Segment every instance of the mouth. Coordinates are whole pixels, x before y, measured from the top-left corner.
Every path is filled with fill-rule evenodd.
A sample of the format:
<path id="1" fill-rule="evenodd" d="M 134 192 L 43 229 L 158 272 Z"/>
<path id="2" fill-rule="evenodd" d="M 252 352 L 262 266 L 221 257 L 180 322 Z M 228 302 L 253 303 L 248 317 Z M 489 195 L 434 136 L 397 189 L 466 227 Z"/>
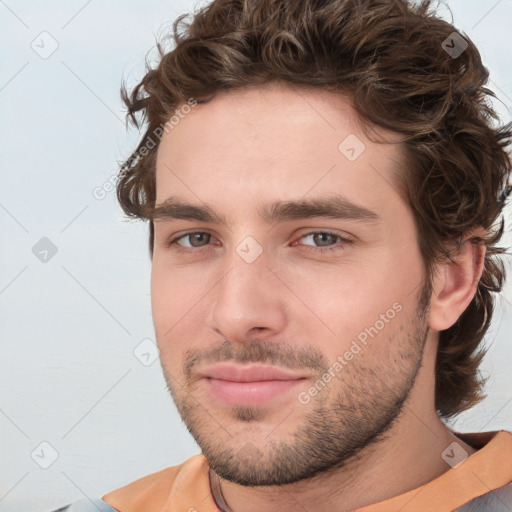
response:
<path id="1" fill-rule="evenodd" d="M 208 393 L 213 399 L 226 405 L 251 406 L 256 406 L 265 404 L 287 395 L 291 397 L 291 392 L 308 378 L 306 375 L 293 372 L 287 369 L 272 366 L 254 365 L 241 365 L 230 363 L 221 363 L 201 371 L 201 376 Z"/>

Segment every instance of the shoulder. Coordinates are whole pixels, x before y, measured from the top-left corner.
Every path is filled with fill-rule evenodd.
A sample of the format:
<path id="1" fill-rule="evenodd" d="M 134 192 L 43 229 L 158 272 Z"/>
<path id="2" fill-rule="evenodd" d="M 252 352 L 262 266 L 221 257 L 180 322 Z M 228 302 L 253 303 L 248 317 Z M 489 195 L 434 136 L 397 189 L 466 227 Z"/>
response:
<path id="1" fill-rule="evenodd" d="M 143 510 L 149 512 L 156 510 L 160 510 L 168 496 L 178 475 L 184 466 L 188 465 L 196 459 L 202 456 L 196 455 L 181 464 L 169 467 L 142 477 L 104 495 L 101 498 L 91 499 L 86 498 L 68 505 L 52 511 L 52 512 L 128 512 L 134 510 Z"/>
<path id="2" fill-rule="evenodd" d="M 505 510 L 512 510 L 512 483 L 497 489 L 493 490 L 486 494 L 474 499 L 455 511 L 456 512 L 501 512 Z"/>
<path id="3" fill-rule="evenodd" d="M 512 433 L 509 429 L 496 431 L 457 435 L 470 442 L 471 445 L 479 450 L 468 459 L 468 463 L 472 461 L 477 462 L 472 469 L 472 473 L 478 477 L 481 471 L 480 480 L 484 482 L 488 492 L 476 497 L 455 511 L 458 512 L 500 512 L 504 510 L 512 510 Z"/>
<path id="4" fill-rule="evenodd" d="M 91 500 L 85 499 L 73 503 L 55 510 L 51 512 L 119 512 L 114 508 L 101 499 L 95 499 Z"/>
<path id="5" fill-rule="evenodd" d="M 199 454 L 192 457 L 180 464 L 166 468 L 151 474 L 147 475 L 102 496 L 103 500 L 116 510 L 124 512 L 137 512 L 141 511 L 148 512 L 159 511 L 163 509 L 173 490 L 177 488 L 184 491 L 183 485 L 195 485 L 206 476 L 205 470 L 207 466 L 203 455 Z"/>

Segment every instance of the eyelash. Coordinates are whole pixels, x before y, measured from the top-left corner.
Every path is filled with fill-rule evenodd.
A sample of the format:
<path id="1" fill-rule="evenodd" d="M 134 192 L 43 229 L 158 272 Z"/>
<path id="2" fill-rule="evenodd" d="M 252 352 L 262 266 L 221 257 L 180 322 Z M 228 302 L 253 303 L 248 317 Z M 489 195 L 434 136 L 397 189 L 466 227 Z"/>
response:
<path id="1" fill-rule="evenodd" d="M 306 250 L 324 253 L 337 252 L 343 250 L 345 245 L 353 242 L 340 236 L 339 234 L 327 231 L 313 231 L 301 235 L 300 239 L 316 234 L 325 234 L 330 235 L 339 239 L 338 245 L 331 247 L 318 247 L 305 245 Z M 189 232 L 188 233 L 182 234 L 169 240 L 165 243 L 165 247 L 170 248 L 174 245 L 178 248 L 177 251 L 188 253 L 196 252 L 201 249 L 202 249 L 208 246 L 193 248 L 183 247 L 177 244 L 178 241 L 191 235 L 198 234 L 206 234 L 212 236 L 209 232 Z"/>

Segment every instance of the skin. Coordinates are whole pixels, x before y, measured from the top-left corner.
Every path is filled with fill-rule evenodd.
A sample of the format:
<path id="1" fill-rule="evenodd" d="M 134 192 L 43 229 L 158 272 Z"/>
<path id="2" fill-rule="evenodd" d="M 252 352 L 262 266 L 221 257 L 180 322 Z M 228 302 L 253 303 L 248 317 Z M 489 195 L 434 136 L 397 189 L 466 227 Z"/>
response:
<path id="1" fill-rule="evenodd" d="M 151 288 L 153 318 L 163 373 L 179 412 L 221 481 L 222 492 L 229 509 L 237 512 L 291 510 L 340 511 L 376 503 L 427 483 L 450 469 L 440 454 L 455 440 L 471 455 L 475 450 L 454 436 L 436 414 L 434 399 L 435 357 L 439 332 L 453 324 L 471 301 L 483 269 L 484 248 L 466 243 L 455 256 L 456 262 L 440 266 L 432 285 L 429 309 L 420 303 L 425 277 L 412 211 L 400 193 L 394 172 L 405 159 L 400 144 L 375 144 L 368 139 L 345 97 L 316 89 L 294 88 L 276 83 L 217 94 L 211 102 L 194 107 L 169 133 L 165 133 L 159 146 L 156 169 L 157 205 L 172 195 L 189 204 L 207 205 L 227 218 L 229 226 L 196 220 L 170 219 L 156 221 Z M 201 369 L 214 361 L 263 362 L 300 371 L 305 378 L 299 386 L 262 405 L 251 407 L 228 406 L 213 399 L 200 376 Z M 326 198 L 337 192 L 378 214 L 379 223 L 321 217 L 267 223 L 256 212 L 269 201 Z M 395 303 L 401 307 L 351 360 L 306 404 L 299 400 L 348 349 L 360 333 L 377 322 Z M 349 161 L 337 147 L 351 133 L 365 143 L 365 151 L 354 161 Z M 250 235 L 263 250 L 253 263 L 246 262 L 235 250 Z M 178 243 L 167 247 L 168 240 L 190 232 L 207 234 L 181 238 Z M 397 135 L 379 129 L 377 133 L 391 140 Z M 342 245 L 336 234 L 351 241 Z M 314 236 L 327 231 L 336 236 Z M 338 249 L 322 252 L 321 247 Z"/>

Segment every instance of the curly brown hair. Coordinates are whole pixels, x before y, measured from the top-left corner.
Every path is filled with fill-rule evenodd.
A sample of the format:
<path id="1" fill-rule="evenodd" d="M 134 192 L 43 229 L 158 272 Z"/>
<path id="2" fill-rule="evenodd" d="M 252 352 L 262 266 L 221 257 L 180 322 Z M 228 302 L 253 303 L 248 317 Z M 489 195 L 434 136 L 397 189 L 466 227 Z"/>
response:
<path id="1" fill-rule="evenodd" d="M 455 34 L 453 25 L 441 19 L 429 0 L 414 4 L 404 0 L 215 0 L 195 12 L 191 23 L 184 14 L 174 21 L 172 38 L 173 48 L 166 53 L 158 42 L 159 62 L 153 69 L 148 63 L 146 74 L 129 95 L 124 84 L 121 90 L 130 121 L 138 128 L 145 124 L 147 128 L 137 148 L 121 166 L 117 184 L 117 197 L 126 215 L 150 221 L 149 249 L 152 258 L 154 237 L 152 214 L 156 199 L 155 164 L 159 140 L 180 106 L 207 102 L 218 92 L 275 81 L 320 88 L 348 96 L 355 111 L 368 127 L 372 123 L 401 135 L 400 141 L 405 147 L 406 164 L 399 177 L 400 191 L 409 202 L 415 217 L 417 237 L 427 275 L 426 284 L 431 285 L 437 264 L 453 259 L 448 246 L 461 243 L 472 228 L 483 226 L 486 236 L 471 238 L 471 243 L 486 245 L 486 253 L 483 273 L 472 301 L 453 326 L 441 332 L 436 363 L 435 405 L 440 415 L 448 419 L 482 401 L 485 380 L 477 369 L 486 352 L 481 342 L 490 324 L 494 308 L 494 294 L 502 290 L 506 272 L 500 257 L 507 250 L 496 245 L 503 235 L 504 221 L 501 212 L 510 189 L 508 182 L 512 164 L 507 150 L 512 138 L 512 123 L 498 127 L 499 118 L 489 101 L 495 94 L 486 87 L 489 75 L 474 44 L 466 35 Z M 457 43 L 463 51 L 459 56 L 449 52 Z"/>

